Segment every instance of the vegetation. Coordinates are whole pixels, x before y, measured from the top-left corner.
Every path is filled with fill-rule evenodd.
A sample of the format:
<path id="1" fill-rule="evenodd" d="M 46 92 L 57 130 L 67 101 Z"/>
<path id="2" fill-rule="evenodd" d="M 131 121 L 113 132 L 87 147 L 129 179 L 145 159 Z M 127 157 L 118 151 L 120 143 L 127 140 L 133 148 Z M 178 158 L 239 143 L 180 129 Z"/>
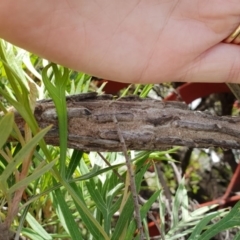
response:
<path id="1" fill-rule="evenodd" d="M 65 96 L 95 91 L 101 94 L 104 86 L 98 87 L 92 84 L 91 77 L 85 74 L 75 72 L 48 62 L 33 55 L 8 43 L 1 41 L 0 48 L 1 61 L 0 66 L 1 82 L 0 89 L 1 99 L 0 106 L 1 110 L 0 131 L 0 198 L 1 202 L 0 215 L 0 239 L 9 239 L 14 235 L 16 240 L 24 237 L 35 240 L 66 239 L 80 240 L 85 239 L 114 239 L 119 240 L 141 239 L 139 224 L 136 220 L 138 216 L 143 226 L 143 234 L 145 239 L 198 239 L 205 240 L 210 239 L 222 231 L 238 227 L 240 220 L 240 202 L 231 210 L 227 209 L 216 210 L 216 206 L 197 208 L 187 194 L 186 180 L 182 177 L 178 183 L 166 180 L 179 173 L 173 171 L 176 162 L 172 157 L 180 149 L 176 148 L 165 151 L 124 151 L 123 141 L 123 153 L 114 153 L 85 152 L 67 148 L 67 110 Z M 52 128 L 39 129 L 38 124 L 34 116 L 34 108 L 37 100 L 51 97 L 53 101 L 58 115 L 60 140 L 59 147 L 48 146 L 44 141 L 44 136 Z M 129 91 L 146 98 L 153 86 L 143 86 L 139 85 L 122 93 L 126 95 Z M 20 131 L 19 127 L 15 122 L 12 107 L 25 119 L 24 131 Z M 170 195 L 166 194 L 161 168 L 166 170 L 165 179 L 171 191 Z M 152 236 L 150 223 L 155 223 L 160 235 L 156 237 Z M 135 179 L 136 194 L 133 190 L 132 176 Z M 138 193 L 138 209 L 133 196 Z M 199 176 L 192 174 L 191 181 L 195 181 Z M 240 233 L 237 233 L 234 239 L 240 239 Z M 150 193 L 148 197 L 144 197 L 147 190 Z M 129 164 L 126 168 L 126 159 L 129 159 Z M 145 181 L 152 183 L 144 186 Z M 167 174 L 172 176 L 168 178 Z"/>

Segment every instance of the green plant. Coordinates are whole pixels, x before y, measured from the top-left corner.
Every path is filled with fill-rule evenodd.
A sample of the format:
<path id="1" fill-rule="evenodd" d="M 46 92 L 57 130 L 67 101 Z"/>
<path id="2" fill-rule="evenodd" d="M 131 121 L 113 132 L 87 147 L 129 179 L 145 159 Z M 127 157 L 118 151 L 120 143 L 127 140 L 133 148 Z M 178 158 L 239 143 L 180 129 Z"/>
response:
<path id="1" fill-rule="evenodd" d="M 210 208 L 201 208 L 193 211 L 189 210 L 189 201 L 183 179 L 180 183 L 173 198 L 166 200 L 164 190 L 159 181 L 157 166 L 160 161 L 174 162 L 169 154 L 175 152 L 177 148 L 166 151 L 150 152 L 142 152 L 130 151 L 125 154 L 119 153 L 100 153 L 92 152 L 88 153 L 67 148 L 67 114 L 66 95 L 91 91 L 91 77 L 82 73 L 78 73 L 41 59 L 1 40 L 0 51 L 1 62 L 0 67 L 1 81 L 0 92 L 2 96 L 0 104 L 1 111 L 0 130 L 0 197 L 1 201 L 0 216 L 0 228 L 2 232 L 0 239 L 8 239 L 12 233 L 8 231 L 11 226 L 17 237 L 22 234 L 30 239 L 105 239 L 121 239 L 125 240 L 140 239 L 139 230 L 135 219 L 133 194 L 130 190 L 131 181 L 129 172 L 126 167 L 126 155 L 130 160 L 130 164 L 133 171 L 137 194 L 141 191 L 143 180 L 150 166 L 154 166 L 155 170 L 154 180 L 156 184 L 151 188 L 152 194 L 139 205 L 139 214 L 143 225 L 145 237 L 150 239 L 147 219 L 153 204 L 158 204 L 160 220 L 157 224 L 160 231 L 162 239 L 180 239 L 185 236 L 192 240 L 200 236 L 208 240 L 210 230 L 215 233 L 236 226 L 238 204 L 230 213 L 226 210 L 213 211 L 214 206 Z M 56 107 L 59 123 L 60 147 L 47 146 L 44 141 L 44 135 L 50 130 L 51 126 L 41 130 L 34 116 L 34 108 L 38 97 L 43 98 L 51 97 Z M 148 86 L 136 85 L 134 93 L 146 98 L 153 85 Z M 14 112 L 20 114 L 27 123 L 23 126 L 19 126 L 14 120 Z M 215 218 L 223 218 L 215 225 L 207 224 Z M 169 223 L 165 219 L 167 214 L 171 217 Z M 123 92 L 123 96 L 129 94 L 127 90 Z M 170 228 L 166 229 L 165 225 L 170 223 Z M 167 204 L 171 202 L 170 207 L 166 209 Z"/>

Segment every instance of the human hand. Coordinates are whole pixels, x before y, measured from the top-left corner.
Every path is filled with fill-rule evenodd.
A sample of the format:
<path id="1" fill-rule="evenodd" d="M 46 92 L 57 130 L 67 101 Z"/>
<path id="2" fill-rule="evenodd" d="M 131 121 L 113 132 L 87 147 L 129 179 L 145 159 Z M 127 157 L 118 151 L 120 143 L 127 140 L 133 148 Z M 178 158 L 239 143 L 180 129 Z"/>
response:
<path id="1" fill-rule="evenodd" d="M 61 0 L 40 0 L 36 1 L 24 0 L 2 0 L 0 4 L 0 37 L 52 61 L 96 76 L 111 80 L 127 82 L 148 83 L 154 83 L 166 81 L 227 82 L 240 82 L 240 45 L 221 43 L 224 39 L 234 31 L 240 23 L 240 0 L 144 0 L 140 1 L 132 0 L 127 1 L 109 0 L 94 1 L 72 0 L 65 1 Z"/>

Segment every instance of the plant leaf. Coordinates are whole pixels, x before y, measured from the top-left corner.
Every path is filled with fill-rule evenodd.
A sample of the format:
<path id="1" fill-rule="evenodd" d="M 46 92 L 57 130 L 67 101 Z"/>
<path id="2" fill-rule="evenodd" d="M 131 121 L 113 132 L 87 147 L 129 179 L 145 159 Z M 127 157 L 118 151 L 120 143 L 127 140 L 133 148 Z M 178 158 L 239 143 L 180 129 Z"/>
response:
<path id="1" fill-rule="evenodd" d="M 82 238 L 82 236 L 79 230 L 79 228 L 74 219 L 72 213 L 66 203 L 65 199 L 63 198 L 63 194 L 61 191 L 61 189 L 58 189 L 53 192 L 52 192 L 55 208 L 59 219 L 65 229 L 70 235 L 72 240 L 81 240 Z"/>
<path id="2" fill-rule="evenodd" d="M 66 171 L 66 179 L 70 179 L 77 167 L 78 165 L 79 167 L 79 162 L 80 162 L 83 155 L 83 152 L 75 149 L 72 154 L 70 161 L 70 162 Z"/>
<path id="3" fill-rule="evenodd" d="M 32 151 L 32 150 L 44 136 L 49 130 L 52 127 L 50 126 L 42 130 L 36 135 L 27 143 L 23 147 L 14 157 L 11 162 L 7 165 L 4 171 L 1 175 L 0 177 L 0 181 L 6 181 L 8 177 L 12 174 L 16 167 L 18 165 L 22 162 L 23 158 Z"/>
<path id="4" fill-rule="evenodd" d="M 65 69 L 64 67 L 63 74 L 61 72 L 58 68 L 56 64 L 51 63 L 44 68 L 42 72 L 42 79 L 55 105 L 58 118 L 59 127 L 59 131 L 60 153 L 60 171 L 59 169 L 61 177 L 65 177 L 65 169 L 66 165 L 65 164 L 67 149 L 68 128 L 67 109 L 66 98 L 65 93 L 66 89 L 67 81 L 69 77 L 69 71 L 66 67 Z M 55 76 L 55 86 L 53 85 L 51 81 L 48 77 L 47 72 L 49 68 L 52 68 Z"/>
<path id="5" fill-rule="evenodd" d="M 187 198 L 186 191 L 184 184 L 185 182 L 184 178 L 183 178 L 180 183 L 177 190 L 174 199 L 173 204 L 172 215 L 173 213 L 172 229 L 173 229 L 178 225 L 179 217 L 179 210 L 182 204 L 183 198 L 183 196 Z"/>
<path id="6" fill-rule="evenodd" d="M 214 213 L 209 215 L 208 215 L 203 218 L 196 226 L 192 232 L 192 233 L 189 238 L 188 240 L 195 240 L 199 239 L 201 233 L 205 228 L 210 221 L 219 215 L 219 213 Z"/>
<path id="7" fill-rule="evenodd" d="M 53 161 L 47 164 L 41 168 L 34 171 L 34 173 L 13 185 L 8 191 L 8 194 L 10 194 L 17 190 L 17 189 L 28 186 L 29 184 L 44 174 L 52 168 L 56 162 L 56 160 L 53 160 Z"/>
<path id="8" fill-rule="evenodd" d="M 28 223 L 35 232 L 45 240 L 52 240 L 51 234 L 50 236 L 45 230 L 36 220 L 28 211 L 26 218 L 26 219 Z"/>
<path id="9" fill-rule="evenodd" d="M 240 201 L 235 204 L 235 205 L 228 214 L 224 217 L 218 222 L 216 223 L 210 228 L 204 232 L 201 236 L 201 240 L 208 240 L 215 236 L 217 234 L 223 231 L 240 225 Z"/>
<path id="10" fill-rule="evenodd" d="M 14 117 L 13 113 L 7 113 L 0 121 L 0 148 L 4 147 L 3 146 L 6 142 L 13 128 Z"/>
<path id="11" fill-rule="evenodd" d="M 160 192 L 160 190 L 159 190 L 155 192 L 141 208 L 140 210 L 141 218 L 142 219 L 146 217 L 147 213 L 151 207 L 152 205 L 156 200 L 159 196 Z M 131 239 L 134 234 L 134 232 L 136 229 L 136 223 L 135 219 L 133 220 L 132 220 L 128 228 L 127 232 L 126 239 Z"/>

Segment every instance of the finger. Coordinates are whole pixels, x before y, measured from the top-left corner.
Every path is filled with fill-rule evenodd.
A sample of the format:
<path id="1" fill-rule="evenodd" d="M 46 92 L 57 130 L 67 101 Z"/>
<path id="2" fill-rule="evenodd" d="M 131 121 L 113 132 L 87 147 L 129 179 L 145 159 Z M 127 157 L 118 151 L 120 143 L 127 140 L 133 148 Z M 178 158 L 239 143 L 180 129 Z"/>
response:
<path id="1" fill-rule="evenodd" d="M 191 64 L 187 68 L 187 70 L 183 74 L 181 80 L 189 82 L 189 81 L 200 82 L 223 82 L 240 83 L 240 46 L 233 44 L 227 44 L 221 43 L 210 49 L 204 53 L 199 57 Z"/>

